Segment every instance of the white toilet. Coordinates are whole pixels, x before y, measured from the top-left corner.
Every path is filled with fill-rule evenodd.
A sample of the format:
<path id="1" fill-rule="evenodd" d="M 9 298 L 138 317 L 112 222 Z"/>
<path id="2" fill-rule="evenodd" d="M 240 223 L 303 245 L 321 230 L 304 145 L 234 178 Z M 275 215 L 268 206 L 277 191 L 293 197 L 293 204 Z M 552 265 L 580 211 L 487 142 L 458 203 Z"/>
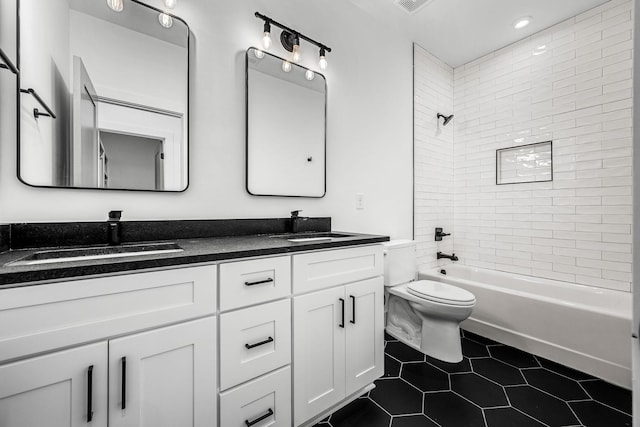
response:
<path id="1" fill-rule="evenodd" d="M 427 355 L 446 362 L 456 363 L 462 361 L 462 354 L 459 323 L 469 317 L 475 304 L 475 296 L 470 292 L 448 284 L 429 280 L 416 280 L 416 246 L 414 241 L 407 240 L 385 242 L 385 303 L 386 315 L 385 328 L 388 334 Z"/>

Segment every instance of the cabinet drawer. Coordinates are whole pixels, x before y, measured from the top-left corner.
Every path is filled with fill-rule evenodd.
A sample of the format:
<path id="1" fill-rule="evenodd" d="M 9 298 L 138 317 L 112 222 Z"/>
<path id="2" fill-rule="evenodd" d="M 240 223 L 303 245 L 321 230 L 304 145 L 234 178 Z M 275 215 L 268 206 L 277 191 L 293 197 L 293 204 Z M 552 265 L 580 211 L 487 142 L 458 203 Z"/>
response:
<path id="1" fill-rule="evenodd" d="M 291 359 L 291 301 L 287 300 L 275 302 L 220 315 L 220 385 L 221 391 L 275 369 L 289 363 Z"/>
<path id="2" fill-rule="evenodd" d="M 293 255 L 293 290 L 294 294 L 304 293 L 382 275 L 384 271 L 383 258 L 383 247 L 379 245 L 369 246 Z"/>
<path id="3" fill-rule="evenodd" d="M 271 427 L 291 427 L 291 375 L 290 366 L 286 367 L 245 384 L 220 394 L 220 425 L 226 427 L 245 427 L 253 423 L 257 426 L 267 425 Z"/>
<path id="4" fill-rule="evenodd" d="M 78 344 L 207 315 L 215 314 L 216 304 L 216 266 L 210 265 L 78 280 L 2 290 L 0 301 L 0 362 L 36 353 Z"/>
<path id="5" fill-rule="evenodd" d="M 288 296 L 291 292 L 291 281 L 290 260 L 289 256 L 278 257 L 235 262 L 220 265 L 220 309 L 223 311 L 273 300 Z"/>

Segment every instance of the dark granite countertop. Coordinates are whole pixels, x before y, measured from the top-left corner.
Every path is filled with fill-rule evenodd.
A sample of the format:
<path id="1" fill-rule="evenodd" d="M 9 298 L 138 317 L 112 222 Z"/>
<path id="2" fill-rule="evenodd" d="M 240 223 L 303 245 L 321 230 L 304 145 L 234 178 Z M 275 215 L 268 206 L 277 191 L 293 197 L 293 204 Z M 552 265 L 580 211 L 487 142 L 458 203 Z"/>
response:
<path id="1" fill-rule="evenodd" d="M 252 257 L 283 254 L 377 243 L 390 240 L 387 236 L 337 232 L 350 236 L 318 241 L 296 243 L 275 235 L 253 235 L 161 240 L 155 243 L 171 241 L 178 244 L 183 250 L 182 252 L 149 255 L 139 255 L 116 258 L 59 262 L 35 265 L 16 265 L 8 264 L 39 251 L 35 249 L 13 250 L 0 253 L 0 289 L 37 284 L 64 279 L 129 272 L 136 270 L 168 267 Z"/>

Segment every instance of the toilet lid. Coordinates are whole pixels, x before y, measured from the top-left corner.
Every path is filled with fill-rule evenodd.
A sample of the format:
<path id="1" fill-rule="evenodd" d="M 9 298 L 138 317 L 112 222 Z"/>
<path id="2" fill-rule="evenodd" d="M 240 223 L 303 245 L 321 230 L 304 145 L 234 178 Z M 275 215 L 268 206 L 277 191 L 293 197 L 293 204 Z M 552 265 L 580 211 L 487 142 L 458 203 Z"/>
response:
<path id="1" fill-rule="evenodd" d="M 467 290 L 440 282 L 428 280 L 419 280 L 408 284 L 407 289 L 409 293 L 420 298 L 444 304 L 469 306 L 475 304 L 475 296 Z"/>

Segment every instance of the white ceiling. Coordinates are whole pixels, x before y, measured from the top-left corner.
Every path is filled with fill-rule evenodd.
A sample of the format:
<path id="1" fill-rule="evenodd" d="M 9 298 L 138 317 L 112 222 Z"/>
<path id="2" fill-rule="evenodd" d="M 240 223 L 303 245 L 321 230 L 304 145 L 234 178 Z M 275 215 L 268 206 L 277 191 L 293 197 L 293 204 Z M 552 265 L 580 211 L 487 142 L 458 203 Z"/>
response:
<path id="1" fill-rule="evenodd" d="M 405 33 L 415 42 L 437 57 L 453 67 L 465 64 L 486 54 L 529 36 L 560 22 L 608 1 L 609 0 L 433 0 L 411 16 L 397 5 L 394 0 L 349 0 L 354 4 L 368 12 L 381 22 L 381 31 L 390 27 Z M 513 29 L 513 22 L 524 15 L 533 17 L 532 23 L 524 29 L 518 30 Z"/>

